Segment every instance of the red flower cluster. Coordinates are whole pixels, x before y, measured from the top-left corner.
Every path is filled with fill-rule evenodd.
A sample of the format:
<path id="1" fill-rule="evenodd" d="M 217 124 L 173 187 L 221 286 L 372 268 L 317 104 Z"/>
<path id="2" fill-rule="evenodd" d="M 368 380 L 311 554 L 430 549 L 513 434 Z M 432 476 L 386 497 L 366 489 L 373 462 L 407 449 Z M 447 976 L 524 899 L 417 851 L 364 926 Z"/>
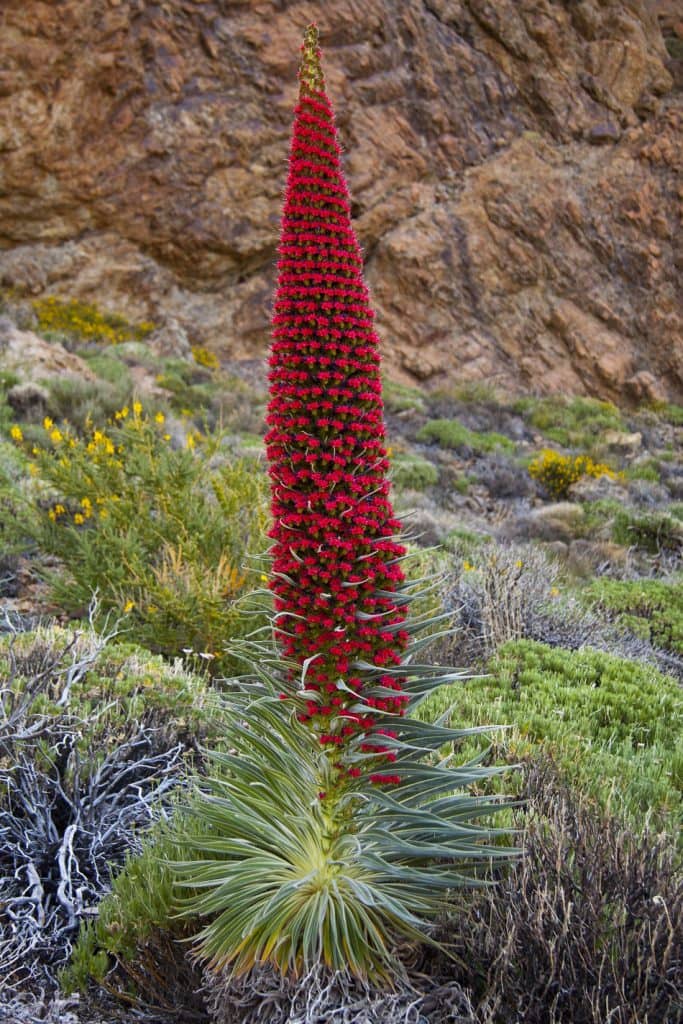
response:
<path id="1" fill-rule="evenodd" d="M 370 684 L 357 663 L 362 661 L 379 668 L 399 665 L 408 637 L 402 626 L 405 614 L 395 599 L 396 586 L 404 580 L 398 560 L 405 550 L 394 538 L 400 526 L 394 516 L 389 496 L 377 334 L 362 271 L 362 255 L 350 222 L 349 194 L 342 172 L 333 112 L 325 93 L 315 27 L 310 26 L 305 39 L 282 222 L 270 363 L 270 399 L 266 442 L 272 491 L 273 589 L 278 633 L 284 653 L 302 665 L 310 658 L 305 677 L 308 698 L 298 715 L 317 729 L 321 743 L 337 747 L 356 734 L 371 735 L 385 712 L 402 714 L 407 699 L 395 674 L 374 675 L 372 686 L 382 691 L 382 698 L 363 696 Z M 370 748 L 387 760 L 387 748 L 373 743 Z M 377 774 L 373 781 L 390 781 L 396 778 Z"/>

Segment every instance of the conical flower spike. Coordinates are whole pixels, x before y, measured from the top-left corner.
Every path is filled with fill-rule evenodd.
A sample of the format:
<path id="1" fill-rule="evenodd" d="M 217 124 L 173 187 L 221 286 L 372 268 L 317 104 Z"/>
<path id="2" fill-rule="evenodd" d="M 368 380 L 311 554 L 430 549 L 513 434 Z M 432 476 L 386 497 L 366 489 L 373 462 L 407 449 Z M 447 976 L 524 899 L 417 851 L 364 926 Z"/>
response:
<path id="1" fill-rule="evenodd" d="M 321 64 L 321 53 L 318 47 L 318 31 L 315 24 L 310 24 L 306 31 L 302 48 L 302 59 L 299 73 L 300 87 L 300 95 L 306 94 L 313 96 L 324 92 L 324 79 Z"/>
<path id="2" fill-rule="evenodd" d="M 350 221 L 350 195 L 340 167 L 340 152 L 332 108 L 325 93 L 315 26 L 309 26 L 305 37 L 282 220 L 270 363 L 270 398 L 266 444 L 272 488 L 273 589 L 281 647 L 287 656 L 306 668 L 307 699 L 300 706 L 300 718 L 310 722 L 323 744 L 341 748 L 348 737 L 374 730 L 382 713 L 401 713 L 407 700 L 394 673 L 372 682 L 390 693 L 361 699 L 365 680 L 357 662 L 390 668 L 399 665 L 407 637 L 400 627 L 405 614 L 393 594 L 404 579 L 398 561 L 405 550 L 394 538 L 399 528 L 389 497 L 378 347 L 368 292 L 362 277 L 362 255 Z"/>

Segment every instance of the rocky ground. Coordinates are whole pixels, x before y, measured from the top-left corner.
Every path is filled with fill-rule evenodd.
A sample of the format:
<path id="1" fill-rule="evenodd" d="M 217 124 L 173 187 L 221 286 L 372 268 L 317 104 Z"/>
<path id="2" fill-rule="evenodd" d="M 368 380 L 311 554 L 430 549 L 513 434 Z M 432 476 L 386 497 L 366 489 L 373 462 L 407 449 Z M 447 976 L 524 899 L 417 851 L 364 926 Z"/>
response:
<path id="1" fill-rule="evenodd" d="M 428 392 L 388 380 L 385 391 L 387 431 L 392 449 L 397 506 L 411 512 L 410 528 L 423 546 L 489 538 L 500 543 L 540 542 L 579 579 L 602 573 L 623 578 L 675 569 L 681 554 L 683 496 L 682 419 L 679 406 L 649 403 L 629 410 L 592 400 L 558 401 L 535 397 L 508 399 L 492 384 L 467 385 Z M 238 444 L 257 445 L 266 398 L 264 360 L 224 360 L 221 367 L 201 366 L 186 345 L 181 350 L 184 360 L 168 356 L 164 334 L 150 336 L 149 343 L 132 342 L 103 348 L 102 343 L 41 332 L 30 303 L 9 301 L 0 323 L 0 371 L 9 385 L 6 398 L 16 418 L 38 422 L 61 406 L 68 412 L 71 393 L 88 396 L 92 412 L 106 418 L 117 387 L 130 388 L 146 401 L 158 402 L 170 409 L 170 425 L 181 439 L 188 423 L 172 409 L 193 400 L 208 404 L 214 417 L 228 418 Z M 548 448 L 570 459 L 587 454 L 611 472 L 596 477 L 584 474 L 558 494 L 529 473 L 529 464 Z M 22 562 L 12 585 L 11 607 L 30 614 L 42 585 Z M 654 539 L 631 537 L 613 526 L 618 509 L 635 520 L 650 520 Z M 174 394 L 178 381 L 165 371 L 176 364 L 188 367 L 196 382 Z M 122 380 L 112 385 L 112 367 Z"/>
<path id="2" fill-rule="evenodd" d="M 393 467 L 395 500 L 430 572 L 444 568 L 449 582 L 443 596 L 458 626 L 455 641 L 433 651 L 437 658 L 476 669 L 508 639 L 520 637 L 570 651 L 595 649 L 653 667 L 683 682 L 683 635 L 680 608 L 680 574 L 683 539 L 683 408 L 653 401 L 625 408 L 588 398 L 511 397 L 489 382 L 432 390 L 410 387 L 388 374 L 385 384 L 386 423 Z M 32 497 L 45 512 L 40 490 L 32 490 L 26 462 L 16 461 L 16 428 L 25 439 L 70 423 L 82 434 L 112 422 L 118 409 L 138 401 L 162 422 L 170 447 L 183 449 L 198 430 L 225 429 L 230 452 L 259 458 L 266 395 L 264 359 L 218 359 L 209 351 L 183 341 L 172 349 L 165 330 L 119 318 L 104 319 L 100 308 L 70 302 L 48 306 L 9 293 L 0 316 L 0 501 L 17 511 L 16 494 Z M 145 946 L 143 964 L 115 979 L 116 999 L 98 989 L 95 997 L 58 995 L 46 981 L 11 989 L 2 1010 L 12 1024 L 141 1021 L 151 1024 L 212 1020 L 235 1024 L 257 1019 L 264 996 L 282 1021 L 320 1021 L 315 1014 L 323 1004 L 327 1020 L 349 1021 L 353 1007 L 363 1006 L 369 1021 L 441 1021 L 447 1005 L 452 1019 L 475 1024 L 490 1019 L 474 1009 L 467 991 L 445 973 L 427 977 L 422 960 L 392 998 L 351 988 L 342 997 L 321 977 L 310 990 L 283 987 L 266 977 L 259 980 L 259 994 L 212 979 L 201 997 L 186 994 L 204 983 L 174 946 Z M 0 631 L 29 631 L 39 623 L 72 624 L 72 617 L 56 601 L 46 575 L 60 571 L 60 560 L 34 543 L 8 541 L 7 523 L 0 535 L 0 598 L 5 619 Z M 671 606 L 648 606 L 648 596 L 624 610 L 595 587 L 660 583 Z M 127 1009 L 119 996 L 131 983 L 144 992 L 144 1008 Z M 150 670 L 136 653 L 134 678 L 165 671 L 159 658 Z M 488 587 L 503 575 L 512 582 L 492 603 Z M 177 733 L 166 723 L 167 744 L 188 743 L 186 727 Z M 169 992 L 180 977 L 179 1014 L 174 1013 Z M 103 656 L 120 666 L 116 643 Z M 104 683 L 115 675 L 118 669 L 102 669 Z M 564 602 L 559 613 L 551 607 L 561 593 Z M 569 826 L 557 823 L 558 844 Z M 552 786 L 543 798 L 555 806 Z M 155 746 L 144 755 L 153 758 L 161 755 Z M 0 773 L 8 770 L 0 751 Z M 554 862 L 554 847 L 543 856 Z M 439 545 L 436 557 L 426 549 Z"/>

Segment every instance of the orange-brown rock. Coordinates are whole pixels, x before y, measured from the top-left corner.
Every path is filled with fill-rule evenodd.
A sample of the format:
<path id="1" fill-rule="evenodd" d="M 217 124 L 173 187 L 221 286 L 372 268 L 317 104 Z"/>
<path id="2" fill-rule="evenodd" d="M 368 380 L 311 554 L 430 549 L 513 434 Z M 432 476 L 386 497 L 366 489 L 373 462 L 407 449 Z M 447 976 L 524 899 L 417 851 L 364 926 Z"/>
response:
<path id="1" fill-rule="evenodd" d="M 326 55 L 328 82 L 347 150 L 346 168 L 391 373 L 439 383 L 487 377 L 509 389 L 581 392 L 630 401 L 683 395 L 683 314 L 680 284 L 680 226 L 683 104 L 678 76 L 675 5 L 660 2 L 668 53 L 654 3 L 641 0 L 339 0 L 329 4 L 275 0 L 3 0 L 0 76 L 0 282 L 17 294 L 78 296 L 132 317 L 155 320 L 232 359 L 251 358 L 266 351 L 276 243 L 299 43 L 304 25 L 317 16 Z"/>

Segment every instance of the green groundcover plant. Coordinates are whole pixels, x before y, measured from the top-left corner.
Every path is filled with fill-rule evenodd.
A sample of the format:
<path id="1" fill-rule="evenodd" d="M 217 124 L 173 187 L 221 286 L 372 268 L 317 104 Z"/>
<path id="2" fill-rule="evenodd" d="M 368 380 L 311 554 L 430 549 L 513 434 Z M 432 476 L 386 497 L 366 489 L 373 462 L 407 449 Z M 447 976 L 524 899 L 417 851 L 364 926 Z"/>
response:
<path id="1" fill-rule="evenodd" d="M 390 978 L 396 966 L 391 952 L 398 936 L 429 937 L 430 923 L 448 909 L 450 892 L 461 886 L 482 884 L 490 862 L 511 857 L 500 830 L 486 823 L 500 802 L 471 790 L 499 772 L 480 751 L 465 764 L 453 765 L 445 747 L 488 728 L 457 729 L 418 721 L 411 714 L 430 690 L 463 675 L 419 662 L 421 627 L 434 627 L 433 617 L 409 619 L 406 612 L 420 582 L 407 583 L 401 566 L 407 550 L 395 537 L 399 528 L 389 498 L 377 337 L 361 271 L 362 256 L 349 219 L 350 205 L 330 103 L 325 93 L 315 26 L 305 36 L 282 225 L 271 356 L 267 446 L 272 499 L 271 558 L 267 584 L 275 608 L 271 627 L 240 648 L 248 663 L 248 676 L 234 683 L 227 752 L 213 755 L 214 771 L 177 827 L 176 846 L 188 852 L 173 863 L 184 916 L 204 921 L 195 949 L 215 970 L 230 966 L 237 974 L 268 961 L 281 971 L 299 971 L 320 963 L 361 976 Z"/>
<path id="2" fill-rule="evenodd" d="M 469 682 L 453 696 L 442 691 L 430 697 L 419 713 L 430 718 L 450 709 L 454 718 L 476 724 L 490 721 L 493 715 L 510 723 L 511 728 L 503 736 L 503 753 L 515 760 L 544 755 L 553 757 L 572 787 L 628 821 L 638 832 L 647 827 L 675 834 L 683 805 L 683 696 L 679 684 L 650 665 L 589 649 L 571 651 L 528 640 L 517 640 L 503 644 L 488 661 L 485 674 Z"/>

